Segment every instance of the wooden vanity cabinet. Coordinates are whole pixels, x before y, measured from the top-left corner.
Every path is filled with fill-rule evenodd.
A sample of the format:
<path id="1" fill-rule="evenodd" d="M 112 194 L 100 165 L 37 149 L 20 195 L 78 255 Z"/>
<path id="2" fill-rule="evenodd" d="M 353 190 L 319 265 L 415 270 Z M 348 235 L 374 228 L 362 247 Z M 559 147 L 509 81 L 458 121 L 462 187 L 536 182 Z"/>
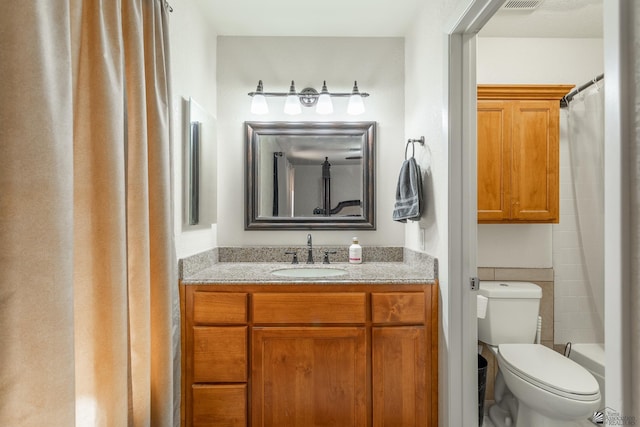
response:
<path id="1" fill-rule="evenodd" d="M 559 219 L 559 109 L 560 99 L 568 93 L 573 86 L 567 85 L 478 85 L 477 136 L 478 223 L 557 223 Z"/>
<path id="2" fill-rule="evenodd" d="M 243 427 L 247 425 L 248 383 L 248 294 L 244 292 L 218 293 L 197 291 L 188 293 L 189 315 L 183 317 L 183 335 L 189 343 L 183 342 L 183 382 L 188 382 L 192 386 L 183 390 L 183 396 L 189 403 L 189 407 L 185 408 L 189 415 L 188 425 L 203 427 Z"/>
<path id="3" fill-rule="evenodd" d="M 438 328 L 437 285 L 222 285 L 181 285 L 183 320 L 183 384 L 182 417 L 184 426 L 258 426 L 262 427 L 309 426 L 363 427 L 374 426 L 437 426 L 437 332 Z"/>

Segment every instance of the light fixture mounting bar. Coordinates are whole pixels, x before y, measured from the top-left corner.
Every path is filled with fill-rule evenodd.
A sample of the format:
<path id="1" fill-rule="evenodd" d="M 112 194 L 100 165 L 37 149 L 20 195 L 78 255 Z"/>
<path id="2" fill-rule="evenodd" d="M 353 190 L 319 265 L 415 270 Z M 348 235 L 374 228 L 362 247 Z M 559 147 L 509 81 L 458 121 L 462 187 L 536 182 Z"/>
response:
<path id="1" fill-rule="evenodd" d="M 248 93 L 249 96 L 253 96 L 259 94 L 263 95 L 266 97 L 285 97 L 290 94 L 287 92 L 263 92 L 261 93 L 253 91 Z M 329 95 L 333 97 L 348 97 L 352 95 L 352 93 L 343 93 L 329 92 Z M 314 96 L 316 97 L 320 95 L 319 93 L 313 94 L 303 93 L 304 89 L 302 92 L 297 92 L 296 95 L 299 96 Z M 369 93 L 364 92 L 360 92 L 361 97 L 366 97 L 370 96 Z"/>
<path id="2" fill-rule="evenodd" d="M 355 81 L 351 92 L 328 92 L 326 81 L 324 81 L 320 92 L 313 88 L 307 87 L 298 93 L 295 88 L 295 83 L 292 79 L 288 92 L 265 92 L 262 80 L 259 80 L 256 90 L 247 94 L 253 98 L 252 103 L 251 112 L 255 114 L 265 114 L 269 111 L 266 101 L 266 97 L 283 97 L 287 98 L 285 103 L 284 110 L 285 114 L 295 115 L 301 112 L 300 107 L 296 102 L 296 97 L 302 106 L 307 107 L 311 107 L 316 106 L 316 112 L 319 114 L 329 114 L 333 113 L 332 97 L 349 97 L 349 102 L 347 109 L 347 113 L 351 115 L 363 114 L 365 110 L 363 102 L 363 98 L 368 97 L 368 93 L 359 91 L 357 81 Z"/>

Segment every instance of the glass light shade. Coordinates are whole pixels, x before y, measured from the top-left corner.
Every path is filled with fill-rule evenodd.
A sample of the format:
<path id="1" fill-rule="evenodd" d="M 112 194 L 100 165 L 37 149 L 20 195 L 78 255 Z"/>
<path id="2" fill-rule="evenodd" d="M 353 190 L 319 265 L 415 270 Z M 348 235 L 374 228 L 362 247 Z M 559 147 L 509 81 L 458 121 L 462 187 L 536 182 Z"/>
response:
<path id="1" fill-rule="evenodd" d="M 268 109 L 268 105 L 265 96 L 261 94 L 257 94 L 252 97 L 251 109 L 251 113 L 261 115 L 267 114 L 269 110 Z"/>
<path id="2" fill-rule="evenodd" d="M 319 114 L 329 114 L 333 113 L 333 107 L 331 99 L 329 94 L 321 94 L 318 99 L 317 105 L 316 108 L 316 112 Z"/>
<path id="3" fill-rule="evenodd" d="M 318 98 L 316 109 L 316 113 L 325 115 L 333 113 L 333 107 L 329 92 L 326 85 L 326 81 L 324 81 L 323 84 L 320 95 Z"/>
<path id="4" fill-rule="evenodd" d="M 352 94 L 349 98 L 347 109 L 347 113 L 351 115 L 358 115 L 364 113 L 365 111 L 364 103 L 361 94 Z"/>
<path id="5" fill-rule="evenodd" d="M 292 79 L 288 94 L 285 102 L 284 109 L 284 113 L 290 115 L 296 115 L 301 113 L 301 104 L 295 88 L 295 84 Z"/>
<path id="6" fill-rule="evenodd" d="M 301 109 L 300 101 L 297 95 L 288 95 L 285 102 L 284 109 L 284 114 L 295 115 L 300 114 L 302 110 Z"/>

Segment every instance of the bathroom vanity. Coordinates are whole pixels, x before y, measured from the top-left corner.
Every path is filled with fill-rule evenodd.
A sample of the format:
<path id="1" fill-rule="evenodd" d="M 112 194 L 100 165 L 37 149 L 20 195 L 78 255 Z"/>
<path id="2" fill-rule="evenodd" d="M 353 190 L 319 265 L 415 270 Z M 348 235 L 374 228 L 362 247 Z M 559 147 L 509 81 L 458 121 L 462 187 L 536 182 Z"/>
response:
<path id="1" fill-rule="evenodd" d="M 180 284 L 182 320 L 182 424 L 186 426 L 430 426 L 437 426 L 438 346 L 438 282 L 420 269 L 403 262 L 357 264 L 330 264 L 329 269 L 339 270 L 340 275 L 326 277 L 316 263 L 317 277 L 304 277 L 304 270 L 315 266 L 293 266 L 282 263 L 222 263 L 190 277 L 183 277 Z M 275 276 L 272 270 L 300 270 L 289 275 Z"/>

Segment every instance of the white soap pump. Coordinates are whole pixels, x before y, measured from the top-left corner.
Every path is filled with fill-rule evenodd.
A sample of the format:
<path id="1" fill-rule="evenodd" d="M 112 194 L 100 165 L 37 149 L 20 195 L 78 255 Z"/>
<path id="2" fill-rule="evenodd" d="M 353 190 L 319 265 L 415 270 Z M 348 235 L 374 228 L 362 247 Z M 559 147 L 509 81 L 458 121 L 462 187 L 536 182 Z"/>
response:
<path id="1" fill-rule="evenodd" d="M 360 245 L 357 237 L 353 237 L 351 246 L 349 248 L 349 263 L 358 264 L 362 263 L 362 249 L 361 245 Z"/>

